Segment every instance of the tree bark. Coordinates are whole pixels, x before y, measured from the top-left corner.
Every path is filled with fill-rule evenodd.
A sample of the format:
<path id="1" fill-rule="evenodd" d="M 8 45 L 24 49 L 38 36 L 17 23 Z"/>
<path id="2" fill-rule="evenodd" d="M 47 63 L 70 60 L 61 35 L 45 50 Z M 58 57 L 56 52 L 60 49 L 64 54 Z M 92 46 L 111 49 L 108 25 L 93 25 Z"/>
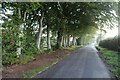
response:
<path id="1" fill-rule="evenodd" d="M 43 16 L 41 16 L 41 19 L 37 22 L 39 23 L 39 27 L 37 35 L 37 39 L 36 44 L 37 49 L 40 49 L 41 40 L 42 34 L 42 29 L 43 23 L 42 25 L 43 20 Z"/>
<path id="2" fill-rule="evenodd" d="M 66 40 L 64 36 L 63 41 L 64 47 L 66 47 Z"/>
<path id="3" fill-rule="evenodd" d="M 76 43 L 76 37 L 73 36 L 73 44 L 75 47 Z"/>
<path id="4" fill-rule="evenodd" d="M 47 47 L 49 51 L 51 48 L 50 37 L 50 33 L 49 24 L 47 27 Z"/>
<path id="5" fill-rule="evenodd" d="M 57 38 L 57 48 L 59 49 L 61 46 L 62 34 L 62 29 L 60 27 L 57 33 L 58 37 Z"/>
<path id="6" fill-rule="evenodd" d="M 67 37 L 63 37 L 63 46 L 66 47 L 68 46 L 68 41 Z"/>
<path id="7" fill-rule="evenodd" d="M 23 36 L 23 30 L 25 23 L 21 23 L 23 24 L 19 24 L 19 30 L 18 34 L 19 32 L 18 37 L 18 43 L 17 43 L 19 47 L 18 46 L 16 53 L 17 51 L 17 54 L 18 58 L 21 53 L 22 49 L 22 43 L 21 39 Z M 19 19 L 21 19 L 21 9 L 19 7 L 18 10 Z M 25 21 L 26 16 L 26 12 L 24 12 L 24 17 L 23 21 Z"/>
<path id="8" fill-rule="evenodd" d="M 63 36 L 61 42 L 60 46 L 63 47 Z"/>
<path id="9" fill-rule="evenodd" d="M 70 45 L 70 35 L 68 35 L 68 42 L 67 43 L 69 47 Z"/>

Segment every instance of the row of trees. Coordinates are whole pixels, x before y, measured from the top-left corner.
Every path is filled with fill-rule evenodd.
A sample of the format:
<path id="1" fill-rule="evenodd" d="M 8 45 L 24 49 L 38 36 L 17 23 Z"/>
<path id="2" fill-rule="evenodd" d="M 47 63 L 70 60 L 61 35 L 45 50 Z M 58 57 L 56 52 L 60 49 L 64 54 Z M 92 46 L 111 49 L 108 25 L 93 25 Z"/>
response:
<path id="1" fill-rule="evenodd" d="M 33 53 L 37 50 L 42 50 L 45 46 L 49 50 L 56 48 L 65 47 L 67 47 L 73 45 L 81 44 L 83 43 L 85 38 L 84 37 L 88 35 L 94 35 L 98 29 L 102 29 L 97 25 L 100 24 L 106 24 L 110 26 L 111 27 L 113 21 L 111 20 L 116 17 L 113 12 L 113 11 L 117 9 L 117 3 L 107 2 L 100 2 L 96 3 L 92 2 L 84 3 L 86 2 L 81 2 L 77 3 L 73 2 L 52 2 L 54 3 L 48 2 L 43 2 L 45 3 L 39 2 L 2 2 L 1 5 L 2 5 L 2 9 L 3 15 L 2 19 L 4 22 L 2 25 L 2 39 L 3 37 L 2 45 L 3 53 L 7 53 L 16 52 L 18 56 L 22 53 L 27 53 L 28 51 L 32 51 Z M 93 37 L 94 36 L 90 36 L 89 39 Z M 12 12 L 9 15 L 8 12 Z"/>

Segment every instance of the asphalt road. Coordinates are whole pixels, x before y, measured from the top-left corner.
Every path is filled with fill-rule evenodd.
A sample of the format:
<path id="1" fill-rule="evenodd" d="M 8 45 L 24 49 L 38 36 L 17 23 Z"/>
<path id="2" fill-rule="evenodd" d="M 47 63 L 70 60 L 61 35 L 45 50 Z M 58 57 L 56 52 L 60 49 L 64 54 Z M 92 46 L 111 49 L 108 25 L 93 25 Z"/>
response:
<path id="1" fill-rule="evenodd" d="M 42 73 L 43 74 L 39 74 L 35 77 L 38 78 L 111 78 L 111 77 L 108 70 L 105 66 L 105 65 L 100 58 L 97 53 L 97 51 L 94 46 L 90 45 L 87 46 L 83 48 L 78 49 L 73 52 L 74 53 L 68 56 L 68 57 L 62 60 L 48 70 Z"/>

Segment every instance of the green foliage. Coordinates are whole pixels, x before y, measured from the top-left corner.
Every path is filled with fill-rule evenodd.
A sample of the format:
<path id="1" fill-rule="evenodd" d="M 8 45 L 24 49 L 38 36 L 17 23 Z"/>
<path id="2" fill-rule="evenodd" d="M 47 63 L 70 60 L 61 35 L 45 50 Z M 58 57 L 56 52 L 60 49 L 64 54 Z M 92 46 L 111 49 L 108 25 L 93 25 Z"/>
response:
<path id="1" fill-rule="evenodd" d="M 27 48 L 24 48 L 23 50 L 23 54 L 29 55 L 33 55 L 38 53 L 38 49 L 36 47 L 32 46 L 31 46 Z"/>
<path id="2" fill-rule="evenodd" d="M 97 3 L 92 2 L 84 3 L 85 2 L 75 3 L 70 2 L 68 3 L 64 2 L 62 3 L 58 2 L 50 3 L 46 2 L 42 3 L 38 2 L 24 2 L 26 3 L 20 2 L 4 2 L 2 3 L 1 4 L 3 13 L 10 10 L 13 13 L 9 14 L 2 14 L 6 16 L 7 17 L 2 16 L 2 20 L 5 22 L 2 25 L 2 34 L 3 44 L 2 42 L 3 53 L 5 53 L 7 59 L 8 58 L 14 56 L 10 54 L 17 51 L 18 50 L 16 49 L 21 47 L 22 51 L 20 56 L 23 55 L 23 60 L 25 60 L 21 63 L 25 63 L 29 62 L 30 59 L 34 59 L 33 58 L 32 56 L 45 50 L 46 50 L 46 37 L 42 38 L 44 37 L 42 36 L 40 47 L 41 47 L 39 51 L 37 50 L 36 45 L 37 38 L 38 34 L 38 25 L 41 26 L 39 23 L 39 22 L 41 18 L 41 13 L 44 13 L 43 17 L 44 17 L 42 24 L 44 28 L 45 24 L 46 26 L 47 24 L 48 28 L 43 30 L 43 33 L 46 34 L 46 33 L 51 31 L 51 45 L 53 50 L 57 48 L 57 46 L 60 46 L 60 42 L 62 37 L 68 38 L 70 35 L 70 39 L 72 37 L 80 38 L 79 39 L 84 41 L 82 42 L 76 41 L 80 44 L 88 42 L 91 37 L 86 36 L 87 34 L 92 35 L 94 35 L 96 32 L 98 28 L 97 24 L 99 23 L 97 22 L 104 23 L 111 23 L 112 18 L 114 17 L 112 11 L 115 10 L 116 12 L 116 9 L 114 9 L 116 3 L 99 2 Z M 6 64 L 12 64 L 16 62 L 11 63 L 10 61 L 7 63 L 6 61 L 5 64 Z M 83 40 L 86 39 L 85 41 Z M 19 44 L 20 41 L 20 46 Z M 48 29 L 49 27 L 49 31 Z"/>
<path id="3" fill-rule="evenodd" d="M 119 55 L 118 52 L 106 49 L 106 48 L 97 47 L 97 48 L 100 52 L 100 55 L 103 60 L 109 65 L 114 76 L 115 77 L 119 79 L 120 79 L 120 73 L 119 75 L 120 71 L 120 66 L 119 65 L 120 61 L 118 60 L 119 56 L 118 58 Z"/>
<path id="4" fill-rule="evenodd" d="M 31 44 L 32 45 L 27 46 L 29 47 L 24 47 L 21 55 L 20 56 L 20 64 L 26 64 L 30 61 L 34 60 L 34 56 L 39 53 L 41 52 L 35 47 Z"/>
<path id="5" fill-rule="evenodd" d="M 19 63 L 19 58 L 17 58 L 17 56 L 15 52 L 11 53 L 6 53 L 2 54 L 2 63 L 3 65 L 7 65 L 10 64 L 8 65 L 17 64 Z"/>
<path id="6" fill-rule="evenodd" d="M 13 24 L 14 26 L 13 22 L 6 22 L 1 26 L 3 27 L 2 32 L 2 37 L 3 41 L 2 39 L 2 45 L 3 53 L 7 53 L 14 52 L 16 51 L 17 45 L 15 42 L 17 42 L 18 38 L 18 34 L 16 33 L 17 31 L 17 27 L 13 28 Z"/>
<path id="7" fill-rule="evenodd" d="M 107 48 L 111 50 L 118 51 L 120 52 L 118 41 L 118 39 L 120 39 L 120 38 L 117 37 L 119 36 L 117 36 L 113 38 L 109 38 L 102 41 L 100 41 L 99 46 L 104 47 L 102 48 Z"/>
<path id="8" fill-rule="evenodd" d="M 26 64 L 34 59 L 34 56 L 32 55 L 20 55 L 22 56 L 18 59 L 20 60 L 19 64 Z"/>
<path id="9" fill-rule="evenodd" d="M 21 75 L 22 78 L 30 78 L 36 75 L 40 72 L 45 70 L 46 68 L 51 66 L 53 64 L 49 63 L 51 64 L 47 64 L 36 69 L 26 72 Z"/>

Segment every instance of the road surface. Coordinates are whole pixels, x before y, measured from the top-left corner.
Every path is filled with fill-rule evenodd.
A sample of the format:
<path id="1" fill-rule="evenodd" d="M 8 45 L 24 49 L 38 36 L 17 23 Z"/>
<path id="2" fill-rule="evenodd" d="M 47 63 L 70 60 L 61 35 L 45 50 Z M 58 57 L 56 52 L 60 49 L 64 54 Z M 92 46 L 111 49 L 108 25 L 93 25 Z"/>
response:
<path id="1" fill-rule="evenodd" d="M 99 57 L 97 53 L 97 51 L 94 46 L 89 45 L 83 48 L 78 49 L 73 52 L 74 53 L 70 55 L 66 58 L 62 60 L 48 70 L 42 73 L 43 74 L 39 74 L 35 77 L 38 78 L 111 78 L 111 77 L 108 70 L 105 66 L 105 65 Z"/>

